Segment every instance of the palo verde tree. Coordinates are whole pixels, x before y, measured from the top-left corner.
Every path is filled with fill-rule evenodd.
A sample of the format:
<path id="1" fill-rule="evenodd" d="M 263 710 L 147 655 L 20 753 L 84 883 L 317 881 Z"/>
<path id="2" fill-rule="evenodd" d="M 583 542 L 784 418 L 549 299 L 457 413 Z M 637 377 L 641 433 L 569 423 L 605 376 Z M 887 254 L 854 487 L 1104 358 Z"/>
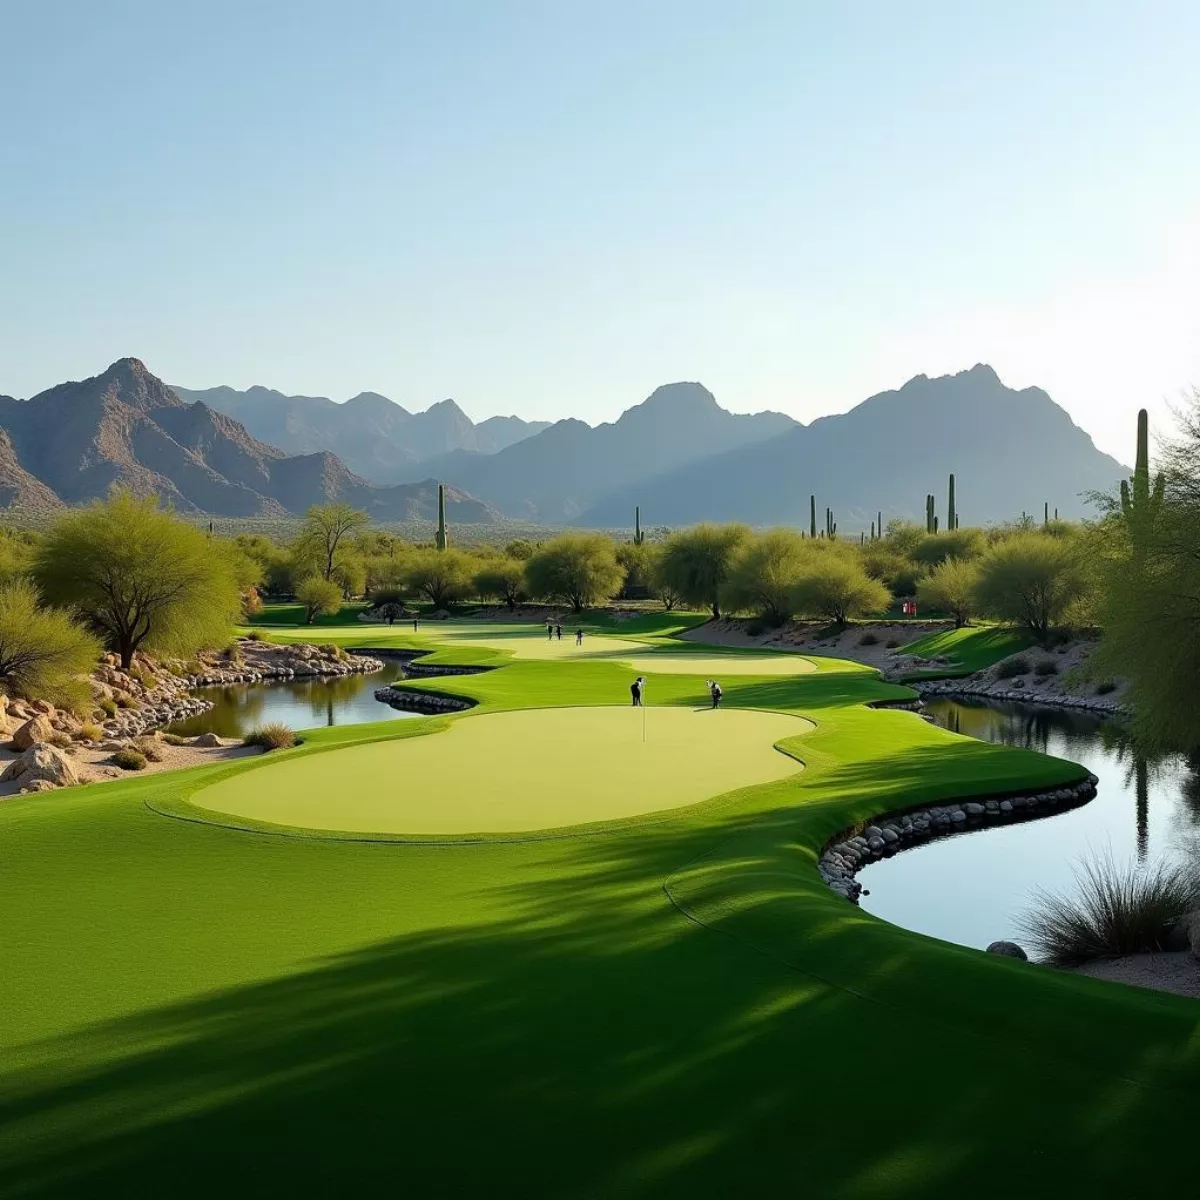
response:
<path id="1" fill-rule="evenodd" d="M 981 612 L 1024 627 L 1036 640 L 1044 642 L 1052 629 L 1063 621 L 1073 606 L 1083 599 L 1087 585 L 1087 577 L 1078 548 L 1070 539 L 1050 536 L 1041 532 L 1022 532 L 996 543 L 979 562 L 979 577 L 975 598 Z"/>
<path id="2" fill-rule="evenodd" d="M 917 586 L 917 596 L 922 609 L 948 613 L 953 617 L 956 629 L 968 625 L 976 609 L 976 599 L 980 573 L 978 562 L 972 559 L 949 557 L 933 568 L 929 574 L 921 579 Z"/>
<path id="3" fill-rule="evenodd" d="M 424 548 L 415 551 L 406 559 L 404 581 L 407 590 L 428 600 L 435 610 L 444 610 L 450 605 L 469 596 L 474 583 L 475 561 L 463 551 L 449 548 L 444 550 Z"/>
<path id="4" fill-rule="evenodd" d="M 804 565 L 791 590 L 790 603 L 794 612 L 826 618 L 839 626 L 845 626 L 852 618 L 886 610 L 891 599 L 888 589 L 881 583 L 867 574 L 858 557 L 836 552 L 812 555 Z"/>
<path id="5" fill-rule="evenodd" d="M 60 517 L 42 543 L 34 563 L 34 579 L 49 604 L 75 609 L 128 669 L 138 649 L 184 654 L 227 640 L 240 606 L 238 582 L 230 556 L 198 529 L 157 508 L 154 498 L 139 499 L 121 490 L 107 500 Z"/>
<path id="6" fill-rule="evenodd" d="M 656 580 L 660 590 L 665 589 L 691 608 L 710 609 L 715 619 L 721 616 L 721 591 L 729 575 L 730 567 L 739 550 L 750 535 L 749 528 L 739 524 L 701 524 L 669 536 L 662 545 L 656 571 Z"/>
<path id="7" fill-rule="evenodd" d="M 314 574 L 300 581 L 296 588 L 296 597 L 305 610 L 305 624 L 312 625 L 318 616 L 335 615 L 340 611 L 343 600 L 342 586 L 336 581 Z"/>
<path id="8" fill-rule="evenodd" d="M 474 577 L 474 587 L 481 598 L 495 598 L 504 602 L 511 611 L 523 600 L 525 593 L 525 564 L 522 560 L 506 555 L 495 555 L 482 560 L 477 567 Z"/>
<path id="9" fill-rule="evenodd" d="M 28 580 L 16 579 L 0 586 L 0 687 L 10 696 L 44 699 L 59 705 L 69 705 L 86 697 L 87 686 L 79 679 L 93 668 L 101 652 L 100 642 L 73 621 L 67 612 L 42 606 L 35 586 Z"/>
<path id="10" fill-rule="evenodd" d="M 621 589 L 625 573 L 618 562 L 612 539 L 600 533 L 567 533 L 552 539 L 543 545 L 526 563 L 526 578 L 528 590 L 532 595 L 564 600 L 577 612 L 615 595 Z"/>
<path id="11" fill-rule="evenodd" d="M 1200 675 L 1200 391 L 1176 415 L 1178 426 L 1175 437 L 1161 448 L 1162 476 L 1151 487 L 1143 422 L 1139 415 L 1139 445 L 1133 487 L 1123 486 L 1118 507 L 1110 506 L 1110 515 L 1089 532 L 1089 560 L 1100 563 L 1099 618 L 1103 632 L 1100 655 L 1105 669 L 1130 679 L 1134 735 L 1146 750 L 1178 750 L 1200 755 L 1200 725 L 1196 720 L 1195 682 Z"/>
<path id="12" fill-rule="evenodd" d="M 726 605 L 733 610 L 752 611 L 773 627 L 782 624 L 792 617 L 795 585 L 810 562 L 817 558 L 833 557 L 833 551 L 822 553 L 792 529 L 775 529 L 744 540 L 730 568 L 729 575 L 722 592 Z"/>
<path id="13" fill-rule="evenodd" d="M 324 580 L 334 579 L 339 555 L 347 550 L 352 536 L 369 524 L 369 516 L 344 501 L 329 504 L 312 506 L 306 512 L 303 525 L 293 548 L 297 562 L 309 563 Z"/>

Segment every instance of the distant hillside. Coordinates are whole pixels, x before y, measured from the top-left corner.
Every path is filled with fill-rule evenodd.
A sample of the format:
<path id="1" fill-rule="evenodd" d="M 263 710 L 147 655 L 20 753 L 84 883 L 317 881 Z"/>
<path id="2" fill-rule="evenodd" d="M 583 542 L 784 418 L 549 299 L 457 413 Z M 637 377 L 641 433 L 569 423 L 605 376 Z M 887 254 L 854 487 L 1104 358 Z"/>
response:
<path id="1" fill-rule="evenodd" d="M 1089 436 L 1040 388 L 1017 391 L 1004 386 L 992 368 L 979 364 L 971 370 L 932 379 L 920 374 L 897 390 L 874 395 L 846 414 L 826 417 L 754 445 L 736 449 L 614 489 L 580 515 L 576 523 L 597 527 L 625 524 L 634 503 L 641 505 L 643 523 L 682 525 L 704 520 L 740 520 L 756 525 L 808 525 L 809 494 L 816 493 L 820 523 L 827 505 L 833 507 L 842 533 L 866 529 L 879 509 L 886 520 L 899 516 L 923 521 L 925 493 L 934 492 L 944 521 L 948 473 L 955 472 L 960 521 L 974 524 L 1010 520 L 1024 511 L 1040 515 L 1046 500 L 1065 517 L 1086 515 L 1083 492 L 1112 489 L 1130 469 L 1097 450 Z"/>
<path id="2" fill-rule="evenodd" d="M 374 487 L 349 470 L 334 454 L 323 452 L 294 456 L 254 438 L 236 420 L 201 403 L 186 403 L 136 359 L 126 358 L 92 379 L 58 385 L 28 400 L 0 398 L 0 502 L 8 494 L 11 504 L 39 507 L 79 503 L 105 496 L 113 486 L 127 486 L 140 495 L 155 494 L 181 511 L 230 516 L 272 516 L 303 512 L 311 504 L 344 498 L 380 520 L 435 519 L 437 483 L 431 479 L 399 486 Z M 449 516 L 464 523 L 485 523 L 497 517 L 487 506 L 452 488 L 447 500 Z"/>
<path id="3" fill-rule="evenodd" d="M 228 387 L 193 390 L 176 386 L 172 389 L 185 401 L 202 403 L 239 421 L 253 436 L 295 455 L 328 451 L 337 455 L 353 471 L 376 485 L 403 482 L 422 477 L 421 462 L 457 450 L 492 454 L 545 429 L 549 422 L 526 422 L 515 416 L 490 418 L 476 425 L 453 400 L 443 400 L 416 414 L 376 392 L 363 392 L 342 404 L 325 397 L 289 395 L 257 385 L 242 392 Z"/>
<path id="4" fill-rule="evenodd" d="M 456 452 L 423 464 L 422 469 L 451 481 L 512 518 L 552 523 L 571 522 L 606 496 L 621 488 L 637 489 L 664 472 L 709 458 L 731 448 L 762 442 L 797 426 L 793 419 L 781 413 L 733 414 L 720 407 L 710 392 L 698 383 L 684 382 L 662 386 L 642 403 L 627 410 L 616 422 L 593 427 L 573 418 L 562 421 L 493 455 Z M 629 524 L 632 507 L 616 523 Z"/>

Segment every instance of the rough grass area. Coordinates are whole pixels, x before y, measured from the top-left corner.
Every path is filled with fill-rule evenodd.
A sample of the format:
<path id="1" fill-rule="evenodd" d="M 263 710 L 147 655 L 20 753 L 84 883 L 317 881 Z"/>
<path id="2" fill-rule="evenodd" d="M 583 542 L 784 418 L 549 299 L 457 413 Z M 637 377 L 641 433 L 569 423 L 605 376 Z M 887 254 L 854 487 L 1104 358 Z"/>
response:
<path id="1" fill-rule="evenodd" d="M 910 713 L 866 710 L 865 702 L 909 694 L 850 664 L 825 661 L 810 675 L 726 677 L 725 706 L 809 717 L 816 725 L 794 742 L 806 769 L 704 804 L 549 840 L 407 845 L 246 832 L 195 820 L 200 788 L 274 769 L 262 757 L 6 800 L 0 811 L 0 1195 L 38 1197 L 336 1195 L 391 1194 L 400 1180 L 415 1195 L 702 1197 L 792 1194 L 850 1200 L 884 1197 L 1134 1196 L 1194 1190 L 1191 1144 L 1200 1067 L 1196 1003 L 990 956 L 903 931 L 853 907 L 823 886 L 814 867 L 822 844 L 837 831 L 880 812 L 951 796 L 1036 787 L 1079 777 L 1075 765 L 938 731 Z M 500 712 L 596 704 L 601 693 L 625 690 L 630 672 L 613 661 L 539 662 L 462 648 L 438 652 L 500 668 L 431 682 L 481 701 L 469 716 L 316 729 L 278 765 L 350 762 L 358 748 L 417 739 L 449 761 L 457 729 Z M 703 696 L 702 677 L 651 675 L 652 702 L 687 709 Z M 446 789 L 415 787 L 400 768 L 371 779 L 371 786 L 414 790 L 431 810 L 447 800 Z M 382 644 L 379 629 L 363 629 L 359 645 Z M 356 796 L 360 780 L 331 795 Z"/>
<path id="2" fill-rule="evenodd" d="M 909 678 L 920 679 L 953 677 L 971 674 L 985 669 L 1006 657 L 1028 647 L 1032 643 L 1027 635 L 1020 631 L 1005 627 L 984 625 L 945 630 L 931 634 L 905 647 L 905 653 L 928 658 L 943 656 L 953 660 L 948 666 L 914 672 Z"/>

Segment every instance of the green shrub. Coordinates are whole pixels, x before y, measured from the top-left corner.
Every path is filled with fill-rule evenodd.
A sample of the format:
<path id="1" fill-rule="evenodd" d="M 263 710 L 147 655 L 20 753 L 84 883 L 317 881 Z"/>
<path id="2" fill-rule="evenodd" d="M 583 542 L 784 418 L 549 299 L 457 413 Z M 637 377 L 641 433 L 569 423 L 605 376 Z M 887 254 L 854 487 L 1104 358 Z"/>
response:
<path id="1" fill-rule="evenodd" d="M 100 725 L 93 723 L 84 723 L 76 732 L 75 736 L 76 740 L 80 741 L 96 743 L 104 739 L 104 731 Z"/>
<path id="2" fill-rule="evenodd" d="M 1094 692 L 1098 695 L 1106 695 L 1111 693 L 1116 690 L 1116 683 L 1111 679 L 1103 679 L 1096 684 Z"/>
<path id="3" fill-rule="evenodd" d="M 243 739 L 243 745 L 247 746 L 260 747 L 265 751 L 290 748 L 296 745 L 296 735 L 287 725 L 280 723 L 270 723 L 250 731 Z"/>
<path id="4" fill-rule="evenodd" d="M 148 761 L 145 755 L 131 747 L 119 750 L 111 757 L 114 764 L 124 770 L 134 771 L 145 769 Z"/>
<path id="5" fill-rule="evenodd" d="M 1076 896 L 1040 892 L 1035 895 L 1035 907 L 1023 916 L 1020 927 L 1039 958 L 1055 966 L 1070 967 L 1094 960 L 1162 950 L 1171 927 L 1197 904 L 1197 878 L 1184 867 L 1161 865 L 1154 868 L 1119 867 L 1108 857 L 1087 861 L 1076 872 Z"/>
<path id="6" fill-rule="evenodd" d="M 1038 676 L 1044 677 L 1058 675 L 1058 667 L 1057 663 L 1049 659 L 1045 659 L 1038 662 L 1034 668 L 1034 673 Z"/>
<path id="7" fill-rule="evenodd" d="M 318 650 L 327 657 L 331 657 L 339 661 L 346 657 L 346 652 L 339 646 L 332 643 L 328 643 L 318 646 Z"/>
<path id="8" fill-rule="evenodd" d="M 765 628 L 761 620 L 756 619 L 747 623 L 745 630 L 746 634 L 751 637 L 756 637 L 760 636 L 765 632 Z"/>
<path id="9" fill-rule="evenodd" d="M 862 634 L 858 641 L 858 646 L 873 646 L 878 644 L 879 638 L 872 632 L 869 631 Z"/>
<path id="10" fill-rule="evenodd" d="M 123 694 L 116 696 L 115 701 L 116 707 L 122 709 L 128 709 L 133 707 L 133 702 L 129 696 Z"/>
<path id="11" fill-rule="evenodd" d="M 995 674 L 998 679 L 1009 679 L 1029 673 L 1031 665 L 1027 657 L 1023 655 L 1017 655 L 1008 659 L 1002 660 L 995 669 Z"/>
<path id="12" fill-rule="evenodd" d="M 134 743 L 135 748 L 150 762 L 158 763 L 164 761 L 161 747 L 153 736 L 143 736 L 136 739 Z"/>
<path id="13" fill-rule="evenodd" d="M 889 638 L 884 645 L 888 649 L 896 649 L 901 645 L 897 638 Z"/>
<path id="14" fill-rule="evenodd" d="M 253 642 L 270 642 L 269 635 L 263 631 L 255 629 L 250 632 L 247 636 L 247 640 Z"/>
<path id="15" fill-rule="evenodd" d="M 117 709 L 117 703 L 110 697 L 102 697 L 98 702 L 97 707 L 109 718 L 115 716 Z"/>
<path id="16" fill-rule="evenodd" d="M 181 735 L 169 732 L 165 732 L 160 735 L 162 743 L 171 746 L 182 746 L 190 744 L 190 739 Z"/>

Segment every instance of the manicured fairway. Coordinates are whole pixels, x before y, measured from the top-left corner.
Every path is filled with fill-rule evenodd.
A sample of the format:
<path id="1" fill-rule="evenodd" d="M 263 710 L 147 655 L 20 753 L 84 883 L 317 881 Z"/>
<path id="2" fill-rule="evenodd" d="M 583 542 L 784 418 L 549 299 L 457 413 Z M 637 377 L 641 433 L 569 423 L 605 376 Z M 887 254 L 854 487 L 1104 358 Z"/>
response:
<path id="1" fill-rule="evenodd" d="M 197 793 L 192 802 L 205 809 L 272 824 L 330 830 L 421 835 L 454 835 L 530 831 L 618 819 L 690 805 L 741 787 L 781 779 L 801 769 L 801 764 L 772 745 L 813 729 L 811 722 L 782 713 L 680 708 L 591 707 L 531 710 L 457 719 L 443 735 L 376 743 L 309 758 L 292 758 L 238 774 Z"/>
<path id="2" fill-rule="evenodd" d="M 636 672 L 684 674 L 792 675 L 815 671 L 814 664 L 802 656 L 784 653 L 725 652 L 716 654 L 655 645 L 654 641 L 630 639 L 589 632 L 581 645 L 576 645 L 573 630 L 567 625 L 562 639 L 548 639 L 542 626 L 447 622 L 443 625 L 426 625 L 425 633 L 447 647 L 462 649 L 477 648 L 502 651 L 516 659 L 567 663 L 605 660 L 622 662 Z"/>
<path id="3" fill-rule="evenodd" d="M 746 755 L 787 769 L 782 777 L 708 778 L 710 802 L 575 829 L 570 836 L 496 838 L 447 844 L 284 836 L 217 824 L 196 803 L 239 780 L 285 798 L 323 772 L 330 803 L 354 803 L 404 787 L 403 771 L 359 769 L 367 752 L 390 764 L 410 751 L 442 760 L 423 798 L 429 810 L 461 802 L 459 747 L 509 715 L 570 725 L 579 706 L 628 703 L 629 666 L 619 659 L 537 660 L 406 631 L 322 626 L 319 640 L 432 651 L 436 661 L 496 668 L 427 682 L 479 702 L 463 717 L 315 729 L 287 754 L 10 799 L 0 803 L 0 1200 L 377 1196 L 688 1200 L 773 1196 L 836 1200 L 1185 1197 L 1195 1193 L 1196 1096 L 1200 1093 L 1200 1005 L 944 944 L 886 924 L 831 893 L 815 871 L 822 844 L 846 826 L 919 803 L 1060 784 L 1081 777 L 1082 767 L 1022 750 L 959 738 L 906 713 L 865 707 L 912 695 L 860 666 L 823 658 L 808 674 L 738 674 L 738 654 L 686 643 L 722 666 L 696 675 L 650 672 L 650 722 L 757 721 L 761 709 L 790 730 L 803 771 L 773 748 L 774 726 Z M 667 658 L 680 615 L 646 616 L 625 631 L 650 659 Z M 592 788 L 589 774 L 612 767 L 593 754 L 556 781 L 553 798 Z M 725 684 L 723 712 L 702 715 L 705 673 Z M 487 780 L 509 769 L 505 746 L 486 758 Z"/>

